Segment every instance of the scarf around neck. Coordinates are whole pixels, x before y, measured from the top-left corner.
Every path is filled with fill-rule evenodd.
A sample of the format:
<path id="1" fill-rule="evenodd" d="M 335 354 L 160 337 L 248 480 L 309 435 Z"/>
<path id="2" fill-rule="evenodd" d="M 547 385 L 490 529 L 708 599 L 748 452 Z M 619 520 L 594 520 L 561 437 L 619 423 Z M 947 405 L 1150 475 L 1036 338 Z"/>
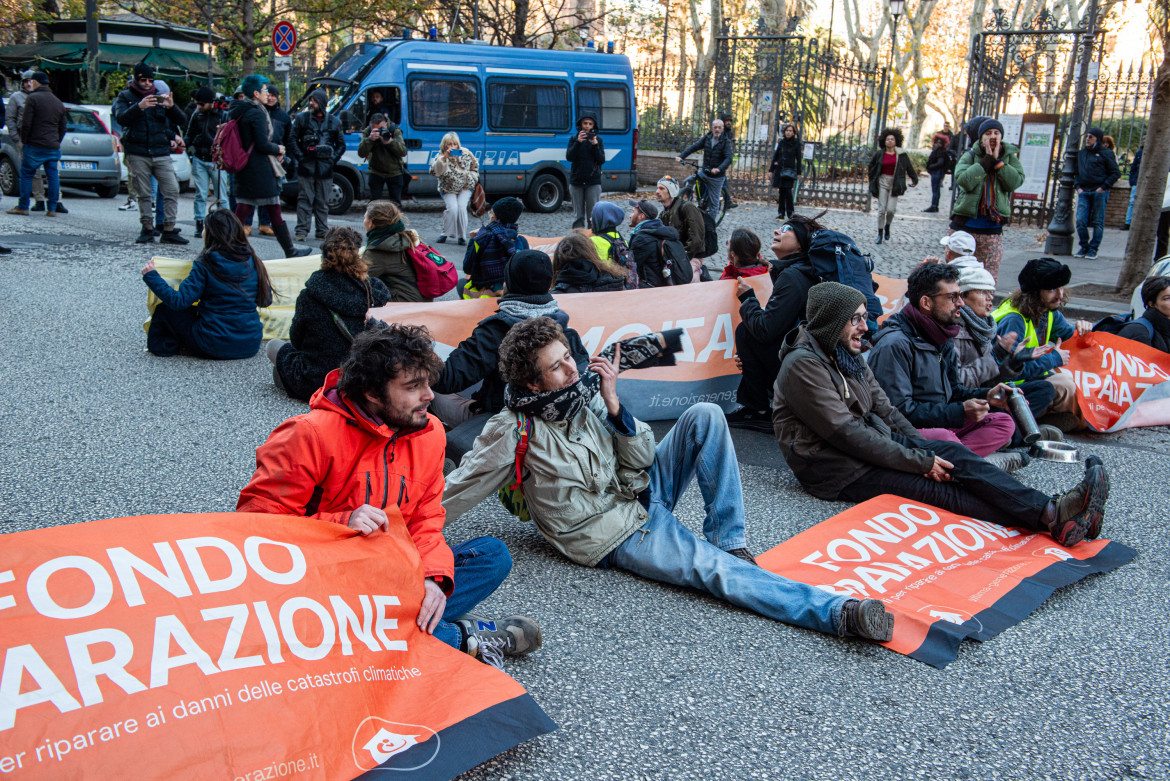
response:
<path id="1" fill-rule="evenodd" d="M 978 317 L 969 307 L 965 306 L 960 310 L 960 317 L 971 336 L 976 343 L 980 353 L 984 353 L 996 333 L 997 327 L 996 323 L 992 317 Z"/>
<path id="2" fill-rule="evenodd" d="M 904 317 L 919 333 L 924 339 L 935 346 L 940 348 L 948 341 L 956 336 L 959 332 L 959 325 L 953 325 L 943 326 L 935 320 L 919 311 L 913 303 L 907 303 L 901 311 Z"/>
<path id="3" fill-rule="evenodd" d="M 366 235 L 368 247 L 375 247 L 393 235 L 401 232 L 405 229 L 405 225 L 404 221 L 400 219 L 394 223 L 387 225 L 377 226 L 368 231 Z"/>
<path id="4" fill-rule="evenodd" d="M 849 378 L 855 379 L 861 377 L 864 373 L 866 366 L 864 359 L 859 355 L 854 355 L 838 341 L 834 351 L 833 359 L 841 373 Z"/>

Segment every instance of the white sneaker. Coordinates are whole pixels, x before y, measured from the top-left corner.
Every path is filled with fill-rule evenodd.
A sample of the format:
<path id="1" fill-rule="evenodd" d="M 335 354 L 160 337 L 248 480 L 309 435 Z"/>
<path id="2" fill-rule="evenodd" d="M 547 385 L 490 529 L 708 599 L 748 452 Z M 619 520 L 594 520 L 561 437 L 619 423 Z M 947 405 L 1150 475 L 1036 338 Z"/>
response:
<path id="1" fill-rule="evenodd" d="M 128 199 L 126 203 L 119 206 L 118 209 L 121 211 L 126 211 L 133 210 L 137 209 L 137 204 L 132 200 Z"/>

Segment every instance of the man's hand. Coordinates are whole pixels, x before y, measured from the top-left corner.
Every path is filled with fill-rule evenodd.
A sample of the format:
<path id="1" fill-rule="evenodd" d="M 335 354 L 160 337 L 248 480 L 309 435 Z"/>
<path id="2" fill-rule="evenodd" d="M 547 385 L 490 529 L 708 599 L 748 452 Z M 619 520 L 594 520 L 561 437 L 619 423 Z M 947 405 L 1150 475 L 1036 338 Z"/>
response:
<path id="1" fill-rule="evenodd" d="M 733 355 L 733 360 L 738 371 L 742 373 L 743 369 L 743 365 L 741 357 L 737 354 Z"/>
<path id="2" fill-rule="evenodd" d="M 1010 387 L 1001 382 L 990 390 L 987 397 L 987 401 L 989 405 L 1003 409 L 1007 408 L 1008 401 L 1010 394 L 1014 392 Z"/>
<path id="3" fill-rule="evenodd" d="M 363 504 L 352 512 L 348 522 L 348 527 L 364 535 L 368 535 L 379 529 L 385 532 L 388 528 L 388 518 L 382 509 L 367 504 Z"/>
<path id="4" fill-rule="evenodd" d="M 1067 365 L 1070 359 L 1070 351 L 1066 349 L 1062 349 L 1062 340 L 1058 339 L 1054 346 L 1054 350 L 1059 354 L 1061 361 L 1060 365 Z"/>
<path id="5" fill-rule="evenodd" d="M 164 107 L 172 107 L 174 104 L 174 100 L 173 93 L 168 93 L 162 96 L 161 101 Z"/>
<path id="6" fill-rule="evenodd" d="M 595 146 L 598 144 L 598 138 L 596 134 L 595 134 L 590 137 L 589 138 L 590 143 Z"/>
<path id="7" fill-rule="evenodd" d="M 278 145 L 279 154 L 283 157 L 286 153 L 286 149 L 284 145 Z"/>
<path id="8" fill-rule="evenodd" d="M 997 341 L 1002 348 L 1009 354 L 1013 353 L 1019 340 L 1019 335 L 1013 331 L 997 337 Z"/>
<path id="9" fill-rule="evenodd" d="M 736 278 L 736 293 L 737 297 L 753 291 L 752 286 L 741 277 Z"/>
<path id="10" fill-rule="evenodd" d="M 146 264 L 141 271 L 143 275 L 156 270 L 156 266 L 155 262 L 152 257 Z"/>
<path id="11" fill-rule="evenodd" d="M 620 361 L 620 343 L 616 343 L 613 360 L 609 361 L 597 356 L 590 359 L 588 369 L 601 377 L 600 393 L 610 415 L 615 417 L 620 414 L 621 405 L 616 392 L 616 383 L 619 371 Z"/>
<path id="12" fill-rule="evenodd" d="M 1092 332 L 1093 324 L 1085 320 L 1077 320 L 1075 323 L 1075 328 L 1078 335 L 1083 335 Z"/>
<path id="13" fill-rule="evenodd" d="M 711 173 L 715 175 L 717 175 L 720 173 L 720 169 L 716 167 L 711 169 Z"/>
<path id="14" fill-rule="evenodd" d="M 931 470 L 923 476 L 938 482 L 950 481 L 953 477 L 946 471 L 953 468 L 953 464 L 936 455 Z"/>
<path id="15" fill-rule="evenodd" d="M 432 635 L 443 615 L 446 603 L 446 598 L 440 586 L 428 577 L 424 582 L 424 595 L 416 623 L 420 630 Z"/>
<path id="16" fill-rule="evenodd" d="M 577 140 L 580 142 L 585 142 L 587 139 L 587 132 L 583 130 L 580 130 L 577 135 Z"/>
<path id="17" fill-rule="evenodd" d="M 676 163 L 680 163 L 682 162 L 682 158 L 680 156 L 676 156 L 675 159 Z"/>
<path id="18" fill-rule="evenodd" d="M 140 109 L 144 110 L 157 105 L 159 99 L 154 95 L 148 95 L 141 100 L 138 105 Z"/>
<path id="19" fill-rule="evenodd" d="M 1098 187 L 1095 192 L 1102 194 L 1106 192 L 1106 189 L 1102 187 Z"/>
<path id="20" fill-rule="evenodd" d="M 1082 188 L 1078 187 L 1076 191 L 1077 191 L 1078 194 L 1083 194 L 1084 190 Z"/>
<path id="21" fill-rule="evenodd" d="M 964 416 L 967 422 L 972 423 L 982 420 L 986 415 L 988 411 L 989 405 L 986 400 L 976 399 L 969 399 L 963 403 Z"/>
<path id="22" fill-rule="evenodd" d="M 1043 356 L 1051 352 L 1055 347 L 1055 345 L 1051 343 L 1048 343 L 1032 349 L 1032 358 L 1035 359 Z"/>

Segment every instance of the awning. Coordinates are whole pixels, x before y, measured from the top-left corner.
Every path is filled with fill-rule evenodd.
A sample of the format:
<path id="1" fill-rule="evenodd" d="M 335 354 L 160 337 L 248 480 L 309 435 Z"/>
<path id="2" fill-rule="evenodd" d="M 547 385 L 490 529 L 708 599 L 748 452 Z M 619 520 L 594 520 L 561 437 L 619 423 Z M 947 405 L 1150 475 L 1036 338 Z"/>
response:
<path id="1" fill-rule="evenodd" d="M 99 45 L 98 66 L 101 71 L 129 70 L 134 64 L 144 61 L 151 65 L 159 76 L 171 78 L 184 78 L 188 76 L 207 77 L 207 58 L 205 54 L 160 48 L 103 42 Z M 0 47 L 0 64 L 16 70 L 31 67 L 39 67 L 47 71 L 58 70 L 79 70 L 84 68 L 87 51 L 85 43 L 69 43 L 44 42 L 32 44 L 22 44 Z M 225 75 L 221 68 L 216 67 L 213 75 L 220 76 Z"/>

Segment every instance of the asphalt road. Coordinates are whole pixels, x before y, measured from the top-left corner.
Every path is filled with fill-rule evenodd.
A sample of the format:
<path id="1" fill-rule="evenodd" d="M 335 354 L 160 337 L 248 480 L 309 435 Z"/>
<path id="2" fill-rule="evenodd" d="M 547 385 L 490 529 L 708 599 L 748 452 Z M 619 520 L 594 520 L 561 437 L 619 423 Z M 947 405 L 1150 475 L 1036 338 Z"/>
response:
<path id="1" fill-rule="evenodd" d="M 557 732 L 522 745 L 465 775 L 470 779 L 1000 779 L 1169 779 L 1170 644 L 1167 633 L 1170 432 L 1161 427 L 1084 440 L 1107 463 L 1113 482 L 1104 535 L 1140 550 L 1132 564 L 1061 590 L 1026 620 L 985 644 L 966 642 L 955 662 L 941 671 L 876 646 L 785 626 L 694 593 L 649 582 L 621 572 L 585 569 L 558 558 L 529 525 L 520 524 L 491 499 L 448 528 L 452 542 L 490 533 L 506 541 L 516 562 L 512 575 L 484 607 L 484 613 L 526 612 L 542 622 L 545 648 L 506 666 L 561 727 Z M 0 216 L 0 243 L 20 247 L 0 260 L 0 363 L 5 372 L 0 410 L 0 516 L 6 533 L 130 514 L 228 511 L 254 468 L 254 449 L 280 421 L 305 409 L 274 390 L 265 357 L 228 362 L 154 358 L 144 351 L 145 290 L 138 271 L 151 254 L 177 254 L 174 247 L 135 247 L 136 213 L 116 212 L 113 202 L 79 195 L 66 201 L 72 214 L 56 219 Z M 737 432 L 751 548 L 762 552 L 844 508 L 805 496 L 766 435 Z M 1052 493 L 1074 482 L 1078 467 L 1035 463 L 1021 473 L 1025 482 Z M 572 219 L 565 213 L 527 218 L 535 235 L 558 235 Z M 701 529 L 702 503 L 692 487 L 678 511 L 684 524 Z M 770 209 L 745 207 L 733 213 L 763 234 L 771 230 Z M 438 211 L 412 211 L 411 218 L 427 237 L 437 232 Z M 256 243 L 264 258 L 278 255 L 276 243 L 264 238 Z M 182 199 L 181 224 L 190 225 L 190 199 Z"/>

